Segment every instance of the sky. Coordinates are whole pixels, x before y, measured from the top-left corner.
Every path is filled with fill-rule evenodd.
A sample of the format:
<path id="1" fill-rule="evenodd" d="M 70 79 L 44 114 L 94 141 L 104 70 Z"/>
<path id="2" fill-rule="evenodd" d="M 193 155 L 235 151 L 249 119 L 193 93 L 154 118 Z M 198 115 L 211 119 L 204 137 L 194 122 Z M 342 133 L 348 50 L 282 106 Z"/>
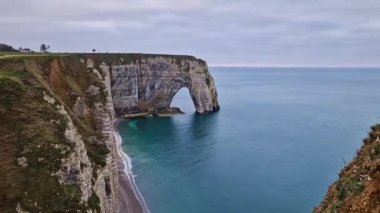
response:
<path id="1" fill-rule="evenodd" d="M 38 50 L 41 43 L 49 44 L 52 52 L 89 52 L 94 48 L 99 52 L 127 52 L 180 54 L 193 55 L 208 61 L 208 65 L 247 66 L 380 66 L 380 0 L 205 0 L 0 0 L 0 43 L 9 44 L 17 48 L 21 46 Z"/>

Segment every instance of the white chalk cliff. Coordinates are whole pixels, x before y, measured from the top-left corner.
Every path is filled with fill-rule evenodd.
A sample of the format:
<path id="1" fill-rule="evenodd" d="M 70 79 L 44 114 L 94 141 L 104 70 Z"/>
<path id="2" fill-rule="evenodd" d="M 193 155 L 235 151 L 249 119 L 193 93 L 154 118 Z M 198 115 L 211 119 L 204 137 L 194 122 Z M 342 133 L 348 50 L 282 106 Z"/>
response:
<path id="1" fill-rule="evenodd" d="M 207 113 L 219 110 L 219 106 L 217 98 L 217 92 L 214 81 L 208 70 L 206 62 L 202 60 L 189 56 L 165 56 L 143 55 L 136 55 L 127 63 L 123 63 L 121 59 L 120 64 L 114 64 L 110 66 L 102 66 L 103 70 L 110 70 L 111 74 L 111 87 L 115 112 L 119 116 L 124 114 L 133 113 L 146 112 L 150 110 L 160 110 L 169 108 L 172 100 L 175 95 L 180 89 L 184 87 L 188 88 L 195 107 L 196 111 L 201 114 Z"/>

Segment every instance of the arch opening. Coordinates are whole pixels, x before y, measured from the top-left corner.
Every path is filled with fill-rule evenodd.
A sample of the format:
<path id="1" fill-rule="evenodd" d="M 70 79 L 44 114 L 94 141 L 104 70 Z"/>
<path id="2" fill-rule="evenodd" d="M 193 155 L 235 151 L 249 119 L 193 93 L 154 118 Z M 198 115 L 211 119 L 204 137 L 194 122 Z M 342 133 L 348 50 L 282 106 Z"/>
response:
<path id="1" fill-rule="evenodd" d="M 178 108 L 183 112 L 187 114 L 194 113 L 196 110 L 194 103 L 189 90 L 187 87 L 182 87 L 181 89 L 176 92 L 171 100 L 170 105 L 170 107 L 174 107 Z"/>

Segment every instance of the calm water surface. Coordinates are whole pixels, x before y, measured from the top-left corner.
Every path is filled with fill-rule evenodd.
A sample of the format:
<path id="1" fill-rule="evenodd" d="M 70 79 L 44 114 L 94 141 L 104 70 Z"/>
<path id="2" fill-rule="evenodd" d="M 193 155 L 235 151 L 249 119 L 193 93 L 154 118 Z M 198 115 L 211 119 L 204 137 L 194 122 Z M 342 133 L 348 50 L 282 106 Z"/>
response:
<path id="1" fill-rule="evenodd" d="M 126 120 L 120 124 L 119 130 L 123 140 L 123 148 L 132 159 L 133 171 L 136 176 L 136 182 L 152 213 L 182 213 L 283 212 L 287 213 L 308 212 L 321 201 L 329 185 L 335 180 L 345 161 L 350 161 L 361 144 L 371 125 L 379 121 L 380 111 L 380 69 L 259 68 L 210 68 L 218 89 L 221 112 L 205 116 L 198 116 L 193 113 L 194 107 L 187 89 L 182 89 L 176 96 L 172 105 L 181 107 L 188 114 L 167 118 L 154 118 L 135 120 Z"/>

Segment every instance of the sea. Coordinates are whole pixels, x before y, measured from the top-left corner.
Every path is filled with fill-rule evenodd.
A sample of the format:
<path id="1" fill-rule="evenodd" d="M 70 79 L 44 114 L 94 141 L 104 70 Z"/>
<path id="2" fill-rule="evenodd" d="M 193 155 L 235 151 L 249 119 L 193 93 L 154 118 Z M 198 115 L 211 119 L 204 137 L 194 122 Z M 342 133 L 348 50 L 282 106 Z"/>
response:
<path id="1" fill-rule="evenodd" d="M 288 213 L 301 213 L 310 212 L 320 203 L 327 191 L 329 185 L 336 181 L 341 168 L 352 160 L 372 125 L 380 122 L 380 68 L 288 68 L 210 67 L 210 71 L 217 85 L 218 97 L 221 108 L 219 112 L 207 115 L 197 115 L 187 88 L 180 89 L 170 106 L 180 107 L 186 114 L 169 117 L 159 117 L 122 121 L 117 128 L 122 138 L 122 147 L 132 160 L 135 181 L 149 209 L 153 213 Z"/>

